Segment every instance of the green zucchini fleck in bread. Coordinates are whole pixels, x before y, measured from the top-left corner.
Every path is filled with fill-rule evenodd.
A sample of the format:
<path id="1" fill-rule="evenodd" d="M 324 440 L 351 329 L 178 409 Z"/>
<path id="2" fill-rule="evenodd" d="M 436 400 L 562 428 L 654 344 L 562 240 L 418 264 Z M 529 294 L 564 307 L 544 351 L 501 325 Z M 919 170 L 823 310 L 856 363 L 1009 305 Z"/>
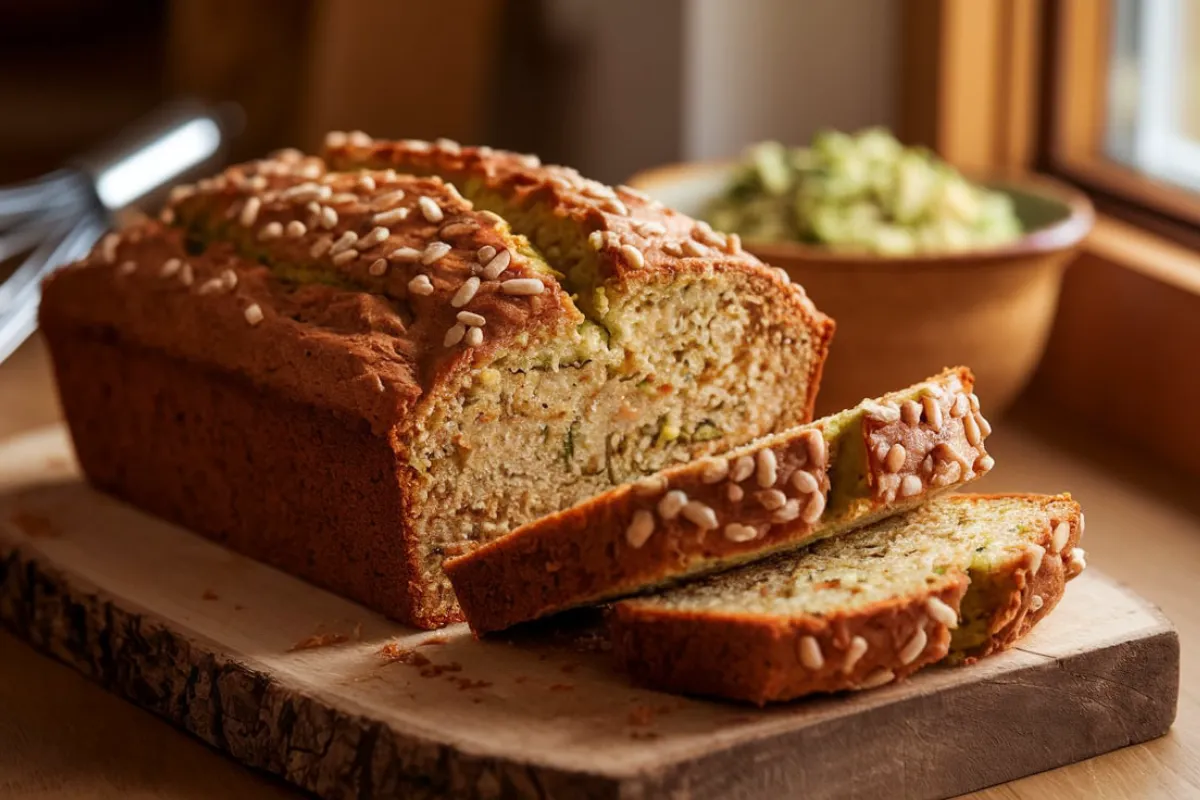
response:
<path id="1" fill-rule="evenodd" d="M 822 541 L 801 552 L 779 555 L 657 594 L 618 602 L 609 615 L 615 657 L 638 682 L 667 691 L 719 696 L 762 704 L 815 693 L 873 688 L 901 678 L 932 662 L 968 662 L 1011 646 L 1056 606 L 1068 581 L 1085 568 L 1084 551 L 1077 545 L 1084 529 L 1084 516 L 1069 495 L 961 495 L 938 500 L 843 536 Z"/>

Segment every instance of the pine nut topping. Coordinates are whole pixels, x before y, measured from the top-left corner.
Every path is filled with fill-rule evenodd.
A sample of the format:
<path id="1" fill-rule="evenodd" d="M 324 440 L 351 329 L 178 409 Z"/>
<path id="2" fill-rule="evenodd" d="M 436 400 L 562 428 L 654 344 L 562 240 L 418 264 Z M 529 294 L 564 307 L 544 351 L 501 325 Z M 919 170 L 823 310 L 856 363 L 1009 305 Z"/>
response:
<path id="1" fill-rule="evenodd" d="M 683 240 L 682 249 L 686 255 L 694 257 L 703 257 L 708 255 L 708 249 L 700 243 L 691 239 Z"/>
<path id="2" fill-rule="evenodd" d="M 969 409 L 969 402 L 965 394 L 956 394 L 956 396 L 951 407 L 950 413 L 953 418 L 960 418 L 967 414 Z"/>
<path id="3" fill-rule="evenodd" d="M 330 187 L 309 182 L 299 184 L 284 190 L 280 193 L 279 197 L 283 202 L 304 203 L 315 200 L 329 198 L 332 192 Z"/>
<path id="4" fill-rule="evenodd" d="M 444 338 L 443 344 L 447 347 L 453 346 L 459 343 L 464 338 L 466 331 L 466 326 L 459 323 L 452 326 L 447 332 Z"/>
<path id="5" fill-rule="evenodd" d="M 371 201 L 374 208 L 387 208 L 404 199 L 407 193 L 402 189 L 397 189 L 378 196 Z M 407 208 L 406 213 L 401 219 L 407 216 Z"/>
<path id="6" fill-rule="evenodd" d="M 790 480 L 793 487 L 799 492 L 803 494 L 810 494 L 818 491 L 819 487 L 819 483 L 816 477 L 807 471 L 801 470 L 796 470 L 792 475 Z"/>
<path id="7" fill-rule="evenodd" d="M 385 227 L 377 226 L 357 242 L 355 246 L 359 251 L 364 251 L 372 248 L 388 239 L 390 235 L 390 230 Z"/>
<path id="8" fill-rule="evenodd" d="M 179 279 L 182 285 L 186 287 L 191 286 L 194 280 L 194 272 L 190 263 L 184 263 L 179 272 Z"/>
<path id="9" fill-rule="evenodd" d="M 439 232 L 440 236 L 448 238 L 469 234 L 474 232 L 477 227 L 474 222 L 462 221 L 449 224 L 442 227 Z"/>
<path id="10" fill-rule="evenodd" d="M 486 320 L 483 316 L 466 310 L 457 312 L 456 319 L 467 326 L 478 327 L 485 325 Z"/>
<path id="11" fill-rule="evenodd" d="M 401 247 L 387 254 L 386 258 L 390 261 L 404 263 L 414 263 L 420 260 L 423 255 L 423 251 L 410 247 Z"/>
<path id="12" fill-rule="evenodd" d="M 481 273 L 486 280 L 496 280 L 510 265 L 512 256 L 511 252 L 506 248 L 497 252 L 484 266 Z"/>
<path id="13" fill-rule="evenodd" d="M 682 490 L 670 490 L 662 497 L 657 506 L 657 511 L 662 518 L 669 521 L 675 519 L 688 503 L 688 497 Z"/>
<path id="14" fill-rule="evenodd" d="M 354 247 L 358 239 L 358 235 L 352 231 L 346 231 L 338 240 L 331 245 L 329 252 L 329 256 L 335 256 Z"/>
<path id="15" fill-rule="evenodd" d="M 655 520 L 651 511 L 644 509 L 638 509 L 634 514 L 625 534 L 627 543 L 635 549 L 641 548 L 654 532 Z"/>
<path id="16" fill-rule="evenodd" d="M 421 256 L 421 264 L 430 265 L 438 261 L 446 255 L 450 253 L 452 249 L 451 245 L 444 242 L 436 241 L 427 245 Z"/>
<path id="17" fill-rule="evenodd" d="M 701 479 L 704 484 L 715 484 L 725 479 L 729 472 L 728 461 L 718 458 L 706 458 L 702 463 L 700 475 Z"/>
<path id="18" fill-rule="evenodd" d="M 927 634 L 923 627 L 920 627 L 902 649 L 898 654 L 899 659 L 902 664 L 907 666 L 915 661 L 921 654 L 925 650 L 928 640 Z"/>
<path id="19" fill-rule="evenodd" d="M 744 491 L 737 483 L 728 483 L 726 491 L 727 497 L 730 502 L 737 503 L 741 502 L 744 497 Z"/>
<path id="20" fill-rule="evenodd" d="M 248 227 L 254 224 L 261 206 L 261 200 L 255 196 L 250 196 L 245 202 L 239 215 L 239 221 L 243 226 Z"/>
<path id="21" fill-rule="evenodd" d="M 1045 552 L 1045 548 L 1039 545 L 1030 543 L 1027 548 L 1031 555 L 1030 563 L 1029 567 L 1030 573 L 1036 575 L 1039 571 L 1044 559 Z"/>
<path id="22" fill-rule="evenodd" d="M 513 279 L 505 281 L 501 284 L 501 289 L 505 294 L 518 296 L 539 295 L 544 291 L 544 285 L 541 280 L 534 278 L 524 278 L 520 279 Z"/>
<path id="23" fill-rule="evenodd" d="M 755 493 L 755 497 L 759 503 L 767 510 L 774 511 L 783 507 L 786 503 L 788 498 L 783 492 L 777 489 L 767 489 Z"/>
<path id="24" fill-rule="evenodd" d="M 805 523 L 811 525 L 818 521 L 826 508 L 826 496 L 822 493 L 818 492 L 810 495 L 807 503 L 804 508 L 802 519 Z"/>
<path id="25" fill-rule="evenodd" d="M 331 238 L 327 236 L 322 236 L 316 240 L 310 248 L 309 253 L 310 257 L 315 258 L 319 258 L 329 252 L 333 243 Z"/>
<path id="26" fill-rule="evenodd" d="M 978 425 L 973 416 L 968 415 L 963 418 L 964 433 L 968 443 L 973 447 L 978 447 L 982 441 L 981 432 Z"/>
<path id="27" fill-rule="evenodd" d="M 1066 522 L 1059 522 L 1053 529 L 1051 541 L 1051 552 L 1056 554 L 1061 552 L 1068 542 L 1070 534 L 1070 525 Z"/>
<path id="28" fill-rule="evenodd" d="M 666 228 L 658 222 L 650 221 L 640 222 L 635 224 L 635 230 L 641 235 L 645 237 L 657 236 L 666 234 Z"/>
<path id="29" fill-rule="evenodd" d="M 478 277 L 473 276 L 466 279 L 451 300 L 451 306 L 455 308 L 461 308 L 467 304 L 475 295 L 480 285 L 480 281 Z"/>
<path id="30" fill-rule="evenodd" d="M 487 264 L 497 253 L 496 248 L 490 245 L 484 245 L 477 250 L 477 261 L 481 264 Z"/>
<path id="31" fill-rule="evenodd" d="M 1030 600 L 1030 610 L 1035 613 L 1041 610 L 1044 605 L 1044 600 L 1042 596 L 1038 595 L 1033 595 Z"/>
<path id="32" fill-rule="evenodd" d="M 827 452 L 827 445 L 823 434 L 818 430 L 808 430 L 803 435 L 807 451 L 807 463 L 813 468 L 818 470 L 822 469 L 826 466 Z"/>
<path id="33" fill-rule="evenodd" d="M 117 255 L 117 249 L 121 241 L 121 236 L 117 233 L 109 233 L 102 238 L 100 245 L 100 252 L 103 262 L 107 264 L 111 264 L 115 263 Z"/>
<path id="34" fill-rule="evenodd" d="M 331 259 L 334 265 L 341 266 L 345 265 L 357 259 L 359 254 L 356 250 L 350 249 L 336 254 Z"/>
<path id="35" fill-rule="evenodd" d="M 706 531 L 718 528 L 719 524 L 714 510 L 703 502 L 693 500 L 686 503 L 682 510 L 683 517 L 701 529 Z"/>
<path id="36" fill-rule="evenodd" d="M 1072 551 L 1067 567 L 1067 574 L 1069 578 L 1074 578 L 1083 572 L 1087 566 L 1085 549 L 1076 546 Z"/>
<path id="37" fill-rule="evenodd" d="M 910 497 L 918 494 L 922 491 L 923 485 L 920 477 L 916 475 L 905 475 L 901 481 L 898 492 L 899 497 Z"/>
<path id="38" fill-rule="evenodd" d="M 884 461 L 884 467 L 887 472 L 892 473 L 897 473 L 904 464 L 907 457 L 907 452 L 903 445 L 899 443 L 894 443 L 888 451 Z"/>
<path id="39" fill-rule="evenodd" d="M 483 343 L 483 333 L 481 328 L 477 327 L 472 327 L 467 330 L 465 337 L 465 344 L 470 347 L 477 347 Z"/>
<path id="40" fill-rule="evenodd" d="M 431 295 L 434 291 L 434 287 L 427 275 L 421 274 L 412 278 L 408 284 L 408 291 L 414 295 L 425 296 Z"/>
<path id="41" fill-rule="evenodd" d="M 683 251 L 679 243 L 674 241 L 663 242 L 662 247 L 663 251 L 674 257 L 680 257 L 683 255 Z"/>
<path id="42" fill-rule="evenodd" d="M 801 503 L 799 499 L 793 498 L 787 501 L 783 507 L 772 514 L 772 521 L 776 523 L 785 523 L 793 521 L 801 516 L 802 511 L 801 507 Z M 813 497 L 820 497 L 820 495 L 813 495 Z"/>
<path id="43" fill-rule="evenodd" d="M 730 523 L 724 527 L 724 535 L 727 540 L 738 543 L 751 541 L 758 537 L 758 530 L 751 526 L 738 523 Z"/>
<path id="44" fill-rule="evenodd" d="M 922 396 L 922 404 L 925 412 L 926 418 L 930 425 L 936 432 L 940 432 L 943 423 L 941 408 L 936 397 L 930 394 L 926 394 Z"/>
<path id="45" fill-rule="evenodd" d="M 968 395 L 968 399 L 970 407 L 973 412 L 979 412 L 980 408 L 980 403 L 979 399 L 976 394 L 972 392 Z"/>
<path id="46" fill-rule="evenodd" d="M 177 273 L 182 265 L 182 261 L 177 258 L 172 258 L 165 261 L 162 266 L 159 273 L 160 277 L 165 278 L 171 277 Z"/>
<path id="47" fill-rule="evenodd" d="M 374 178 L 368 175 L 361 175 L 357 181 L 357 186 L 362 189 L 369 192 L 373 191 L 377 188 Z"/>
<path id="48" fill-rule="evenodd" d="M 990 423 L 980 414 L 976 412 L 974 418 L 980 429 L 983 437 L 987 437 L 991 434 L 992 430 Z"/>
<path id="49" fill-rule="evenodd" d="M 632 484 L 632 491 L 635 496 L 642 497 L 651 497 L 659 495 L 667 489 L 667 482 L 666 478 L 660 475 L 652 475 L 640 479 Z"/>
<path id="50" fill-rule="evenodd" d="M 283 227 L 281 223 L 277 221 L 273 221 L 261 228 L 257 236 L 258 240 L 263 241 L 280 238 L 283 234 Z"/>
<path id="51" fill-rule="evenodd" d="M 850 673 L 868 650 L 868 643 L 866 639 L 861 636 L 855 636 L 851 640 L 846 652 L 846 655 L 840 670 L 842 674 L 846 675 Z"/>
<path id="52" fill-rule="evenodd" d="M 255 302 L 244 309 L 244 316 L 249 325 L 255 326 L 263 320 L 264 316 L 260 306 Z"/>
<path id="53" fill-rule="evenodd" d="M 632 245 L 627 244 L 620 246 L 620 251 L 633 268 L 639 269 L 645 266 L 645 258 L 641 251 Z"/>
<path id="54" fill-rule="evenodd" d="M 117 267 L 117 271 L 119 275 L 129 275 L 136 271 L 137 267 L 137 263 L 131 260 L 126 260 Z"/>
<path id="55" fill-rule="evenodd" d="M 376 213 L 372 217 L 372 223 L 378 225 L 389 225 L 404 221 L 407 217 L 409 213 L 409 208 L 402 207 Z"/>
<path id="56" fill-rule="evenodd" d="M 755 461 L 750 455 L 745 455 L 737 458 L 730 467 L 730 480 L 736 483 L 740 483 L 750 477 L 755 471 Z"/>
<path id="57" fill-rule="evenodd" d="M 378 258 L 369 265 L 368 270 L 368 274 L 377 277 L 383 276 L 387 272 L 388 266 L 388 262 L 383 258 Z"/>
<path id="58" fill-rule="evenodd" d="M 304 223 L 298 220 L 292 220 L 287 225 L 285 231 L 287 237 L 292 238 L 299 238 L 304 236 L 307 232 L 307 228 Z"/>
<path id="59" fill-rule="evenodd" d="M 858 687 L 863 690 L 877 688 L 892 682 L 895 678 L 895 674 L 890 670 L 882 667 L 877 669 L 866 677 Z"/>
<path id="60" fill-rule="evenodd" d="M 812 636 L 803 636 L 799 642 L 798 653 L 800 662 L 806 669 L 814 671 L 820 669 L 824 666 L 825 660 L 821 650 L 820 645 L 816 638 Z"/>
<path id="61" fill-rule="evenodd" d="M 173 208 L 167 207 L 161 210 L 159 214 L 159 220 L 163 223 L 169 225 L 173 224 L 176 218 L 176 214 Z"/>
<path id="62" fill-rule="evenodd" d="M 901 418 L 904 423 L 909 426 L 914 427 L 919 424 L 921 415 L 921 405 L 915 401 L 910 400 L 904 402 L 901 406 Z"/>
<path id="63" fill-rule="evenodd" d="M 441 222 L 444 218 L 443 211 L 433 199 L 426 196 L 421 196 L 418 200 L 418 204 L 423 215 L 427 221 L 434 223 Z"/>
<path id="64" fill-rule="evenodd" d="M 320 211 L 320 223 L 322 227 L 329 230 L 333 229 L 338 223 L 339 218 L 336 210 L 328 206 L 323 206 Z"/>
<path id="65" fill-rule="evenodd" d="M 949 605 L 937 597 L 930 597 L 926 600 L 925 607 L 931 618 L 938 623 L 951 629 L 955 629 L 958 624 L 958 616 L 956 611 Z"/>
<path id="66" fill-rule="evenodd" d="M 768 447 L 759 451 L 756 455 L 756 482 L 762 488 L 774 486 L 777 480 L 777 458 L 773 450 Z"/>

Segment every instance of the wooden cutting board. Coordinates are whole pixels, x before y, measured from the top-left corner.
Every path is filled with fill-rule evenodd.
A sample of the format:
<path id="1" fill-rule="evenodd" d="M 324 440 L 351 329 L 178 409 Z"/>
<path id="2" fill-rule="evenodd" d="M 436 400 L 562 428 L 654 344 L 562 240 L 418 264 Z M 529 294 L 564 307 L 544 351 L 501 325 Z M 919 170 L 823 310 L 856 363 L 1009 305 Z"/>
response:
<path id="1" fill-rule="evenodd" d="M 602 636 L 579 625 L 548 627 L 497 641 L 475 642 L 462 625 L 435 632 L 415 632 L 88 489 L 79 479 L 63 429 L 53 427 L 0 445 L 0 621 L 35 646 L 243 762 L 328 798 L 403 796 L 694 798 L 806 797 L 940 798 L 1016 778 L 1162 735 L 1174 719 L 1178 690 L 1179 640 L 1167 621 L 1148 603 L 1096 573 L 1073 581 L 1060 607 L 1016 649 L 962 669 L 930 668 L 899 686 L 760 709 L 652 692 L 630 686 L 610 663 Z"/>

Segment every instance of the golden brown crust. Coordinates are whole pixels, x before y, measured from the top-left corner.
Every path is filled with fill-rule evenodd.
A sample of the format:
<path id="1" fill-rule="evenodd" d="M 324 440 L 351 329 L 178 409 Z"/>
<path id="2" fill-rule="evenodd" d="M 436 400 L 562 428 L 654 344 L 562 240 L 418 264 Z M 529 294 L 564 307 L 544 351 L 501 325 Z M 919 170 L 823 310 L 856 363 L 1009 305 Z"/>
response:
<path id="1" fill-rule="evenodd" d="M 674 278 L 679 273 L 734 269 L 761 274 L 771 281 L 780 302 L 787 304 L 799 323 L 810 330 L 815 355 L 811 363 L 803 419 L 811 419 L 826 354 L 835 329 L 834 321 L 817 310 L 799 285 L 791 283 L 785 271 L 768 266 L 741 248 L 739 237 L 714 232 L 709 225 L 667 208 L 635 189 L 626 186 L 610 187 L 586 178 L 570 167 L 541 164 L 537 157 L 484 147 L 464 147 L 452 141 L 427 142 L 415 140 L 389 141 L 336 133 L 327 136 L 324 154 L 331 167 L 342 169 L 361 167 L 376 169 L 392 167 L 420 174 L 438 174 L 455 181 L 472 179 L 521 208 L 537 203 L 555 216 L 568 219 L 587 237 L 597 252 L 599 271 L 595 282 L 621 284 Z"/>
<path id="2" fill-rule="evenodd" d="M 1025 495 L 972 495 L 953 498 L 956 503 L 985 503 L 994 498 L 1018 497 L 1038 502 L 1047 519 L 1036 546 L 1013 556 L 989 576 L 1003 586 L 989 607 L 984 642 L 966 653 L 948 654 L 952 630 L 937 619 L 945 610 L 931 608 L 931 597 L 958 613 L 970 582 L 964 572 L 948 573 L 919 595 L 894 598 L 851 613 L 789 617 L 673 609 L 658 603 L 626 599 L 608 611 L 615 657 L 638 683 L 667 691 L 725 697 L 759 704 L 796 698 L 813 693 L 868 688 L 901 679 L 925 665 L 942 660 L 967 663 L 1009 647 L 1049 613 L 1061 598 L 1067 581 L 1078 574 L 1077 544 L 1084 518 L 1068 494 L 1052 497 Z M 820 667 L 801 661 L 801 640 L 810 635 L 822 656 Z M 841 669 L 851 657 L 850 642 L 859 635 L 866 647 L 848 672 Z M 911 639 L 921 627 L 928 639 L 917 658 L 910 659 L 916 648 Z M 1061 522 L 1070 527 L 1070 535 L 1055 542 L 1054 531 Z"/>
<path id="3" fill-rule="evenodd" d="M 616 659 L 635 681 L 650 687 L 679 693 L 718 696 L 762 705 L 812 694 L 871 688 L 900 679 L 947 656 L 951 629 L 928 613 L 931 597 L 957 611 L 968 584 L 965 574 L 947 575 L 927 592 L 847 613 L 793 619 L 752 615 L 722 615 L 670 610 L 628 602 L 617 603 L 609 612 L 609 629 Z"/>
<path id="4" fill-rule="evenodd" d="M 896 513 L 988 471 L 993 463 L 983 448 L 983 433 L 969 443 L 964 424 L 983 417 L 952 413 L 953 407 L 971 408 L 973 377 L 966 368 L 955 368 L 920 384 L 935 418 L 902 416 L 902 392 L 867 403 L 861 424 L 862 449 L 850 448 L 848 459 L 865 452 L 865 464 L 836 466 L 837 474 L 862 474 L 872 494 L 832 521 L 824 515 L 833 467 L 823 431 L 831 424 L 829 419 L 764 439 L 723 456 L 690 463 L 604 493 L 561 512 L 536 520 L 469 554 L 446 562 L 446 569 L 468 622 L 479 635 L 569 608 L 622 596 L 740 561 L 791 548 L 889 513 Z M 761 480 L 764 455 L 771 461 L 768 480 Z M 903 450 L 903 459 L 888 459 Z"/>

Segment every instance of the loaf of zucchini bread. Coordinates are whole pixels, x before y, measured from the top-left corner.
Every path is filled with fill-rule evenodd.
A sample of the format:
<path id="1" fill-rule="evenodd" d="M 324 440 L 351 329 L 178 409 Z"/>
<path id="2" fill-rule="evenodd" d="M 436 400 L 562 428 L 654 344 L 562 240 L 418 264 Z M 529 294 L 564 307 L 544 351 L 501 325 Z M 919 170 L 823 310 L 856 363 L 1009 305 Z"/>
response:
<path id="1" fill-rule="evenodd" d="M 1084 530 L 1084 515 L 1069 495 L 962 495 L 938 500 L 841 537 L 823 541 L 800 553 L 779 555 L 653 596 L 621 601 L 608 616 L 617 661 L 640 683 L 669 691 L 720 696 L 762 704 L 818 692 L 867 689 L 899 680 L 931 662 L 964 663 L 1009 647 L 1055 608 L 1068 582 L 1086 567 L 1085 553 L 1078 545 Z"/>
<path id="2" fill-rule="evenodd" d="M 833 325 L 785 275 L 742 251 L 738 242 L 621 186 L 616 190 L 527 156 L 448 142 L 377 143 L 362 134 L 329 136 L 328 160 L 287 150 L 175 190 L 163 216 L 106 236 L 89 257 L 47 280 L 40 316 L 79 461 L 93 485 L 402 621 L 430 628 L 461 618 L 441 561 L 606 489 L 809 420 Z"/>
<path id="3" fill-rule="evenodd" d="M 994 464 L 983 443 L 991 429 L 982 414 L 970 371 L 960 367 L 813 423 L 772 435 L 731 451 L 672 468 L 585 500 L 573 507 L 536 520 L 464 556 L 447 561 L 446 568 L 470 626 L 482 634 L 565 609 L 651 589 L 841 533 L 911 507 L 984 475 Z"/>

